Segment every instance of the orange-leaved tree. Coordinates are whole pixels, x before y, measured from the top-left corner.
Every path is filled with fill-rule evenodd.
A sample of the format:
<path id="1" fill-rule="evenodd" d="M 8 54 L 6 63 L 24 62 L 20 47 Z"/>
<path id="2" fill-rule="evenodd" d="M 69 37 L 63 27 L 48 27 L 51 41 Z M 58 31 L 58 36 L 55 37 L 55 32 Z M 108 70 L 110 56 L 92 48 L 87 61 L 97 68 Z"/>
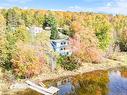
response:
<path id="1" fill-rule="evenodd" d="M 12 54 L 12 64 L 15 75 L 21 78 L 31 77 L 31 76 L 39 74 L 42 70 L 43 65 L 45 62 L 43 55 L 43 53 L 39 58 L 37 51 L 36 51 L 29 45 L 23 43 L 23 42 L 20 41 L 16 43 L 16 49 L 15 53 Z M 41 61 L 40 59 L 41 58 Z"/>
<path id="2" fill-rule="evenodd" d="M 100 50 L 98 48 L 98 39 L 96 37 L 95 33 L 91 30 L 84 28 L 81 24 L 77 22 L 73 22 L 72 25 L 72 32 L 75 32 L 75 35 L 70 39 L 70 43 L 72 46 L 73 53 L 82 61 L 98 63 L 101 62 L 102 56 Z"/>

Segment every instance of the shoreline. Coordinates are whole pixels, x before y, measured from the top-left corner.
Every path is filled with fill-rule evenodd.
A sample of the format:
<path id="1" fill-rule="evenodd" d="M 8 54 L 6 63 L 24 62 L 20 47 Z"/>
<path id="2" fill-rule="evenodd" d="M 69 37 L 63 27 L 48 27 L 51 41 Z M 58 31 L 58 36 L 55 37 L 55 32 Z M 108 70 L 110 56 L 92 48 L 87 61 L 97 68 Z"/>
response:
<path id="1" fill-rule="evenodd" d="M 106 61 L 100 64 L 84 63 L 83 64 L 83 65 L 76 70 L 72 71 L 58 70 L 54 72 L 49 72 L 41 74 L 35 77 L 28 79 L 30 80 L 38 83 L 39 82 L 41 81 L 42 82 L 50 80 L 56 80 L 54 79 L 58 80 L 57 79 L 69 77 L 78 75 L 83 74 L 90 72 L 102 70 L 106 70 L 110 69 L 123 67 L 127 67 L 127 63 L 125 61 L 121 62 L 123 61 L 118 61 L 110 59 L 106 59 Z M 21 89 L 16 88 L 18 89 L 7 89 L 10 88 L 11 85 L 6 83 L 3 83 L 3 86 L 7 88 L 3 89 L 0 89 L 1 92 L 2 90 L 3 94 L 6 90 L 8 92 L 9 90 L 9 94 L 11 92 L 15 92 L 24 90 L 27 88 Z M 19 80 L 15 80 L 14 84 L 18 84 L 20 85 L 25 82 L 26 79 L 21 79 Z M 1 86 L 1 82 L 0 84 Z"/>
<path id="2" fill-rule="evenodd" d="M 62 70 L 57 72 L 53 72 L 45 73 L 41 74 L 36 77 L 31 78 L 31 80 L 36 82 L 37 81 L 45 81 L 49 80 L 58 79 L 63 77 L 76 76 L 77 75 L 86 73 L 99 70 L 106 70 L 110 69 L 123 67 L 127 67 L 127 63 L 119 61 L 112 60 L 110 59 L 106 59 L 107 61 L 103 63 L 99 64 L 86 63 L 82 64 L 84 65 L 82 66 L 78 69 L 73 71 L 68 71 Z"/>

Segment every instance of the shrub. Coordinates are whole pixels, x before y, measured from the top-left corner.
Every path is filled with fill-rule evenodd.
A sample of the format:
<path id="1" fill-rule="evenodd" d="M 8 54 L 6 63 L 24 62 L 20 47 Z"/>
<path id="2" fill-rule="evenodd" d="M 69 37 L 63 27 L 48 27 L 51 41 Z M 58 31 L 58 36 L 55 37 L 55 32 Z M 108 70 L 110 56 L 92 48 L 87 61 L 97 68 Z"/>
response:
<path id="1" fill-rule="evenodd" d="M 71 71 L 77 69 L 79 67 L 79 63 L 76 57 L 72 55 L 73 56 L 60 56 L 60 57 L 57 62 L 57 64 L 58 64 L 66 70 L 70 70 Z"/>
<path id="2" fill-rule="evenodd" d="M 85 59 L 86 62 L 97 63 L 101 63 L 103 60 L 102 53 L 100 52 L 103 52 L 99 49 L 95 47 L 88 47 L 83 50 L 85 51 L 83 51 L 86 58 Z"/>
<path id="3" fill-rule="evenodd" d="M 74 54 L 79 58 L 80 58 L 81 61 L 84 62 L 99 63 L 102 61 L 102 56 L 100 52 L 100 50 L 95 47 L 85 47 L 87 48 L 83 48 L 83 50 L 76 53 Z"/>

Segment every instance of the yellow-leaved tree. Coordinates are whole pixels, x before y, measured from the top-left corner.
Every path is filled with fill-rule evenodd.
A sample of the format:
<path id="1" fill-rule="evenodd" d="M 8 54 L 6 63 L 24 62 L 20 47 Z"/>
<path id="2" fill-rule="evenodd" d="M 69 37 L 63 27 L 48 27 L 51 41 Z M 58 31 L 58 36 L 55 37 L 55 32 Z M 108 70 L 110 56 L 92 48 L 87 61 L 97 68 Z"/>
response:
<path id="1" fill-rule="evenodd" d="M 6 37 L 5 32 L 6 26 L 6 22 L 4 18 L 0 12 L 0 65 L 3 65 L 1 66 L 5 65 L 6 55 Z"/>
<path id="2" fill-rule="evenodd" d="M 75 34 L 74 37 L 70 40 L 72 45 L 72 49 L 75 54 L 77 57 L 78 58 L 82 61 L 89 62 L 98 63 L 102 61 L 102 56 L 100 51 L 98 47 L 98 40 L 95 34 L 96 33 L 91 30 L 83 27 L 80 23 L 76 22 L 73 22 L 72 25 L 72 31 L 76 33 Z"/>

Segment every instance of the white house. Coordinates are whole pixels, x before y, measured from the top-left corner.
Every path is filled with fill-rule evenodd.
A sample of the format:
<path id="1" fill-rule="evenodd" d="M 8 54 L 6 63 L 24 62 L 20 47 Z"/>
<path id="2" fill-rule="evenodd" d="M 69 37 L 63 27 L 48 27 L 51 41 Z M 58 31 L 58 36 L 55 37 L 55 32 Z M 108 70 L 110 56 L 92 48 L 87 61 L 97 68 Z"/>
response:
<path id="1" fill-rule="evenodd" d="M 34 26 L 33 26 L 29 28 L 29 30 L 33 35 L 37 35 L 35 34 L 39 33 L 43 32 L 43 28 Z"/>
<path id="2" fill-rule="evenodd" d="M 72 54 L 72 52 L 70 48 L 68 39 L 58 39 L 56 40 L 52 40 L 51 43 L 53 47 L 54 51 L 58 52 L 59 54 L 64 56 L 68 56 Z"/>

